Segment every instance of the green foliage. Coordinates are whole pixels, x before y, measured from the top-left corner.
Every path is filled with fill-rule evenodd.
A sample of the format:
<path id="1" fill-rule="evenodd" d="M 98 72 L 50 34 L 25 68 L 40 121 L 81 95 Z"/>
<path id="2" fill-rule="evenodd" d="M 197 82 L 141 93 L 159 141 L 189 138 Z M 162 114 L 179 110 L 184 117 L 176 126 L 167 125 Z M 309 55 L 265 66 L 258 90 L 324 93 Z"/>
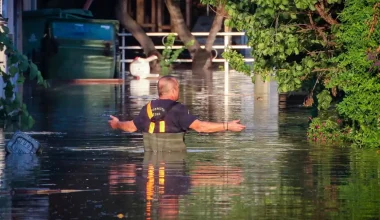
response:
<path id="1" fill-rule="evenodd" d="M 328 143 L 339 144 L 346 140 L 349 129 L 350 128 L 343 128 L 343 125 L 342 120 L 338 119 L 335 121 L 331 118 L 324 120 L 321 118 L 314 118 L 311 123 L 310 122 L 309 129 L 307 135 L 309 140 L 312 141 L 320 143 Z"/>
<path id="2" fill-rule="evenodd" d="M 337 105 L 337 109 L 340 114 L 349 121 L 349 125 L 353 130 L 352 134 L 349 138 L 357 146 L 380 147 L 380 100 L 378 97 L 380 90 L 379 63 L 380 43 L 380 26 L 377 20 L 380 14 L 380 2 L 373 0 L 347 0 L 343 11 L 340 15 L 340 20 L 344 24 L 335 29 L 336 40 L 337 44 L 342 46 L 343 52 L 333 59 L 339 70 L 340 71 L 332 76 L 328 86 L 331 87 L 337 86 L 346 93 L 346 97 Z"/>
<path id="3" fill-rule="evenodd" d="M 242 56 L 235 52 L 228 51 L 223 56 L 230 61 L 230 66 L 250 76 L 264 73 L 274 75 L 279 85 L 279 92 L 290 92 L 302 89 L 310 93 L 309 97 L 316 97 L 319 114 L 329 109 L 331 105 L 337 106 L 337 115 L 345 120 L 345 125 L 352 129 L 346 139 L 358 146 L 375 147 L 380 147 L 380 101 L 378 97 L 380 90 L 380 29 L 379 25 L 380 7 L 380 0 L 329 0 L 325 1 L 315 0 L 256 0 L 228 1 L 204 0 L 203 3 L 207 3 L 217 6 L 223 5 L 228 14 L 225 24 L 240 31 L 245 31 L 248 38 L 248 45 L 252 47 L 252 55 L 255 59 L 253 69 L 247 68 L 242 60 Z"/>
<path id="4" fill-rule="evenodd" d="M 4 52 L 7 57 L 7 61 L 6 65 L 7 71 L 5 71 L 5 66 L 0 67 L 0 73 L 4 83 L 5 87 L 3 88 L 4 92 L 4 97 L 0 98 L 0 120 L 4 126 L 11 121 L 21 119 L 21 123 L 22 127 L 31 127 L 34 123 L 34 121 L 30 114 L 28 113 L 26 105 L 22 103 L 21 98 L 16 94 L 17 86 L 22 86 L 25 80 L 24 73 L 29 70 L 29 76 L 31 80 L 36 79 L 38 84 L 44 85 L 46 87 L 48 86 L 46 81 L 43 78 L 40 72 L 35 64 L 30 61 L 27 57 L 18 52 L 10 38 L 8 37 L 9 31 L 7 27 L 2 25 L 0 29 L 0 50 Z M 18 78 L 16 84 L 12 83 L 13 78 L 17 76 Z"/>
<path id="5" fill-rule="evenodd" d="M 327 90 L 323 90 L 322 92 L 317 95 L 318 103 L 318 110 L 327 110 L 330 106 L 332 99 L 332 98 L 329 91 Z"/>
<path id="6" fill-rule="evenodd" d="M 235 28 L 239 31 L 245 31 L 249 40 L 248 44 L 252 47 L 252 55 L 255 59 L 254 67 L 252 69 L 245 66 L 241 55 L 235 52 L 228 51 L 223 56 L 229 60 L 231 67 L 248 75 L 253 76 L 252 72 L 261 74 L 266 73 L 274 75 L 279 84 L 279 92 L 288 92 L 298 90 L 303 86 L 303 82 L 317 77 L 323 80 L 333 69 L 333 65 L 329 59 L 334 52 L 335 48 L 331 41 L 331 25 L 320 16 L 316 10 L 315 5 L 320 3 L 316 0 L 298 0 L 294 1 L 284 0 L 245 0 L 243 1 L 224 1 L 225 8 L 228 13 L 229 17 L 225 22 L 225 25 Z M 325 11 L 334 9 L 341 1 L 339 0 L 333 0 L 324 5 Z M 211 0 L 202 2 L 217 5 L 223 2 Z M 330 19 L 336 19 L 334 16 Z"/>
<path id="7" fill-rule="evenodd" d="M 222 55 L 223 58 L 228 60 L 230 65 L 235 67 L 237 71 L 244 73 L 249 76 L 252 77 L 252 66 L 250 65 L 245 64 L 244 59 L 243 61 L 244 56 L 236 51 L 234 50 L 226 50 Z"/>
<path id="8" fill-rule="evenodd" d="M 192 41 L 189 43 L 183 46 L 182 48 L 174 50 L 172 48 L 174 45 L 176 37 L 174 34 L 169 34 L 167 37 L 165 42 L 164 43 L 165 48 L 162 53 L 162 58 L 160 59 L 160 63 L 161 71 L 162 75 L 166 75 L 169 74 L 171 65 L 179 56 L 186 48 L 186 47 L 191 46 L 194 42 Z"/>

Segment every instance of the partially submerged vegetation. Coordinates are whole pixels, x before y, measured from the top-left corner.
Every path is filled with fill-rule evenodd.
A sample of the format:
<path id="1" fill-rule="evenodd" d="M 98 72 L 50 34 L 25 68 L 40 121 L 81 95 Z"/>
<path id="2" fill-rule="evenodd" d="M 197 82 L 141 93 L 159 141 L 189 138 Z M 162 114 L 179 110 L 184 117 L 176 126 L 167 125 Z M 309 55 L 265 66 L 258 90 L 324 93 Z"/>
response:
<path id="1" fill-rule="evenodd" d="M 172 65 L 173 63 L 186 48 L 188 46 L 194 43 L 192 42 L 194 41 L 190 41 L 185 45 L 178 49 L 173 50 L 173 47 L 175 42 L 176 36 L 173 34 L 169 34 L 166 39 L 164 43 L 165 48 L 162 52 L 162 56 L 159 63 L 160 65 L 161 72 L 159 73 L 162 75 L 168 75 L 171 71 Z"/>
<path id="2" fill-rule="evenodd" d="M 47 82 L 43 78 L 36 65 L 32 62 L 24 55 L 18 52 L 9 36 L 9 28 L 2 24 L 0 28 L 0 51 L 3 51 L 7 57 L 6 61 L 6 65 L 1 66 L 0 71 L 4 86 L 3 91 L 3 95 L 0 99 L 0 123 L 2 128 L 14 121 L 20 121 L 22 127 L 30 127 L 34 124 L 34 120 L 27 110 L 27 106 L 23 103 L 19 93 L 17 94 L 18 86 L 22 86 L 25 80 L 25 73 L 27 70 L 30 80 L 36 80 L 38 84 L 47 86 Z"/>
<path id="3" fill-rule="evenodd" d="M 378 96 L 380 89 L 379 55 L 380 51 L 380 29 L 379 24 L 380 4 L 379 0 L 297 0 L 293 1 L 285 0 L 244 0 L 239 2 L 233 1 L 222 1 L 228 15 L 225 24 L 238 30 L 246 32 L 249 40 L 248 44 L 253 48 L 252 55 L 256 60 L 253 67 L 245 65 L 240 55 L 233 51 L 225 53 L 224 57 L 228 59 L 232 67 L 254 78 L 254 73 L 265 76 L 274 75 L 279 84 L 279 92 L 295 91 L 300 89 L 308 91 L 309 95 L 305 101 L 304 105 L 318 110 L 318 115 L 312 119 L 308 134 L 311 140 L 319 142 L 325 142 L 329 140 L 339 141 L 348 141 L 358 147 L 380 147 L 380 100 Z M 220 1 L 205 0 L 204 3 L 220 5 Z M 335 110 L 335 114 L 326 114 L 326 110 Z"/>

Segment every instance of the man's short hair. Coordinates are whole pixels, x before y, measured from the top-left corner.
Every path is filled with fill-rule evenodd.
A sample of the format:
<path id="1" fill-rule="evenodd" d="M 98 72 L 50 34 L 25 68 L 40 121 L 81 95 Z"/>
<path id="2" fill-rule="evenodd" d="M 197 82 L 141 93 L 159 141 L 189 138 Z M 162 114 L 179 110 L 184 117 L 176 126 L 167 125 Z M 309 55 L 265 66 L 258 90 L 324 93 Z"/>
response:
<path id="1" fill-rule="evenodd" d="M 161 77 L 158 82 L 158 90 L 159 96 L 161 96 L 167 93 L 168 93 L 178 85 L 178 81 L 175 77 L 170 75 L 166 75 L 166 76 Z"/>

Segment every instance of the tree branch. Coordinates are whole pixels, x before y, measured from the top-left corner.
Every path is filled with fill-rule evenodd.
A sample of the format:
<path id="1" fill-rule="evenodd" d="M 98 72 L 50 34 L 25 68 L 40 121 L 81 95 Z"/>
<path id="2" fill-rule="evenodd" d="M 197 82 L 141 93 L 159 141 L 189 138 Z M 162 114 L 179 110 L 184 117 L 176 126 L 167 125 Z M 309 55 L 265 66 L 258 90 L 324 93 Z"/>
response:
<path id="1" fill-rule="evenodd" d="M 321 17 L 323 19 L 328 23 L 331 25 L 338 24 L 338 21 L 337 21 L 330 16 L 332 15 L 327 14 L 325 10 L 325 8 L 323 2 L 319 2 L 321 3 L 316 3 L 314 6 L 316 9 L 318 13 Z"/>
<path id="2" fill-rule="evenodd" d="M 321 28 L 317 27 L 316 26 L 313 20 L 312 15 L 311 13 L 308 14 L 310 25 L 311 23 L 311 26 L 313 29 L 314 30 L 320 35 L 318 36 L 321 36 L 323 40 L 326 44 L 327 45 L 331 44 L 328 40 L 326 35 L 325 32 L 323 32 Z"/>
<path id="3" fill-rule="evenodd" d="M 213 45 L 216 38 L 217 33 L 219 32 L 222 26 L 224 17 L 226 14 L 225 10 L 223 5 L 219 5 L 217 8 L 217 11 L 214 18 L 205 46 L 206 51 L 211 52 L 212 48 Z"/>
<path id="4" fill-rule="evenodd" d="M 379 6 L 380 8 L 380 3 L 376 3 L 373 8 L 374 12 L 375 10 L 370 27 L 370 32 L 369 30 L 368 38 L 370 38 L 370 37 L 375 30 L 375 26 L 376 27 L 378 23 L 379 11 L 377 10 Z"/>
<path id="5" fill-rule="evenodd" d="M 198 49 L 200 48 L 200 44 L 199 43 L 196 39 L 191 33 L 191 32 L 187 26 L 183 17 L 182 14 L 181 10 L 177 2 L 173 0 L 165 0 L 165 3 L 169 12 L 171 21 L 175 27 L 175 31 L 178 35 L 178 36 L 184 44 L 188 44 L 192 41 L 195 42 L 191 45 L 187 46 L 187 48 L 193 58 Z"/>
<path id="6" fill-rule="evenodd" d="M 147 57 L 152 55 L 156 55 L 159 59 L 161 58 L 161 54 L 155 49 L 155 46 L 152 40 L 135 20 L 128 14 L 127 9 L 127 1 L 129 0 L 118 0 L 118 4 L 115 8 L 116 16 L 120 22 L 121 25 L 133 35 L 133 36 L 139 43 L 143 49 L 144 53 Z M 159 60 L 156 60 L 149 63 L 149 64 L 151 68 L 151 73 L 159 73 L 161 69 L 160 65 L 159 64 Z"/>
<path id="7" fill-rule="evenodd" d="M 318 29 L 324 33 L 323 31 L 325 28 L 326 27 L 322 27 L 314 26 L 314 27 L 311 25 L 294 25 L 300 28 L 301 30 L 296 31 L 301 33 L 311 31 L 316 31 Z M 305 28 L 302 27 L 304 26 Z"/>
<path id="8" fill-rule="evenodd" d="M 328 50 L 324 51 L 311 51 L 306 54 L 310 55 L 314 54 L 327 53 L 332 53 L 336 50 Z"/>
<path id="9" fill-rule="evenodd" d="M 143 49 L 146 56 L 148 56 L 152 51 L 157 52 L 157 51 L 153 42 L 150 37 L 147 36 L 145 32 L 137 22 L 128 14 L 127 9 L 127 0 L 119 0 L 119 5 L 117 5 L 115 10 L 116 12 L 116 16 L 120 22 L 123 27 L 130 32 L 133 36 L 139 43 Z"/>
<path id="10" fill-rule="evenodd" d="M 317 68 L 311 71 L 312 72 L 319 72 L 332 71 L 339 70 L 336 68 Z"/>
<path id="11" fill-rule="evenodd" d="M 219 9 L 219 7 L 223 7 L 224 9 L 224 6 L 220 5 L 218 6 L 216 10 L 214 9 L 210 6 L 208 6 L 217 16 L 218 14 L 224 17 L 225 18 L 231 18 L 231 16 L 227 16 L 229 15 L 224 11 L 220 12 Z"/>

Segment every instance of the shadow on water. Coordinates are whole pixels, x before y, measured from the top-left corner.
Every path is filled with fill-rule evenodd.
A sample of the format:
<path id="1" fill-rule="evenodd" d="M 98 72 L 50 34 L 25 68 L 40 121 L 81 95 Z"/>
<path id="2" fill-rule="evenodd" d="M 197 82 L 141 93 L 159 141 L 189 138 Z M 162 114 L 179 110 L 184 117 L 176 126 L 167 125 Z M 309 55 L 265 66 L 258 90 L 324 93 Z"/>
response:
<path id="1" fill-rule="evenodd" d="M 118 85 L 56 85 L 44 92 L 26 87 L 24 99 L 37 122 L 29 133 L 41 142 L 44 150 L 41 155 L 35 156 L 6 155 L 0 150 L 0 219 L 219 219 L 336 219 L 379 218 L 380 156 L 375 150 L 359 150 L 329 146 L 310 145 L 305 139 L 309 111 L 298 108 L 278 110 L 277 83 L 271 82 L 269 88 L 270 94 L 265 100 L 254 95 L 255 88 L 249 77 L 233 72 L 229 73 L 229 95 L 224 95 L 224 72 L 193 73 L 179 70 L 176 74 L 180 80 L 181 101 L 202 120 L 221 121 L 240 119 L 247 127 L 242 133 L 227 133 L 199 134 L 193 131 L 186 134 L 187 153 L 143 153 L 142 135 L 110 130 L 107 124 L 108 115 L 113 114 L 125 120 L 133 118 L 148 101 L 157 98 L 157 80 L 127 80 L 125 87 Z M 11 131 L 1 131 L 1 147 L 12 136 Z"/>

